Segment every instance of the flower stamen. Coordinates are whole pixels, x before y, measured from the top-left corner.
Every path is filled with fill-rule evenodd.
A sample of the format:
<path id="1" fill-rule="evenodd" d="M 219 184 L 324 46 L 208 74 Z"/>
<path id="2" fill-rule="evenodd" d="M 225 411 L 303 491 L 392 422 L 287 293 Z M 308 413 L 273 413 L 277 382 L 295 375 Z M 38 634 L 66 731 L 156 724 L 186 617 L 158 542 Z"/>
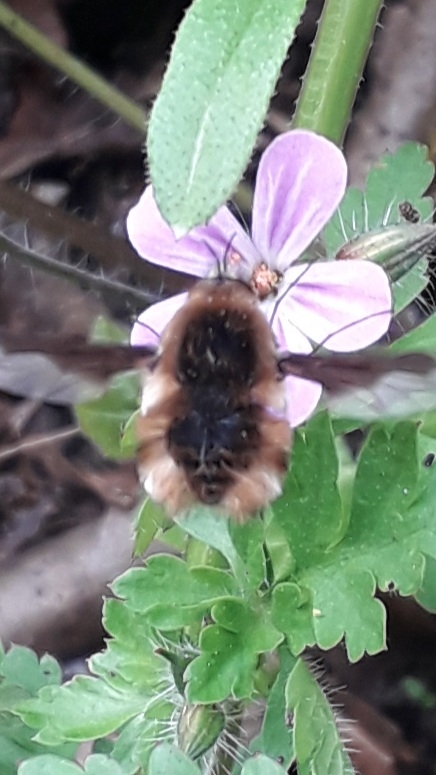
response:
<path id="1" fill-rule="evenodd" d="M 259 299 L 262 301 L 271 295 L 276 296 L 278 292 L 278 289 L 283 277 L 283 273 L 275 269 L 271 269 L 266 262 L 262 262 L 254 268 L 250 282 L 250 286 Z"/>

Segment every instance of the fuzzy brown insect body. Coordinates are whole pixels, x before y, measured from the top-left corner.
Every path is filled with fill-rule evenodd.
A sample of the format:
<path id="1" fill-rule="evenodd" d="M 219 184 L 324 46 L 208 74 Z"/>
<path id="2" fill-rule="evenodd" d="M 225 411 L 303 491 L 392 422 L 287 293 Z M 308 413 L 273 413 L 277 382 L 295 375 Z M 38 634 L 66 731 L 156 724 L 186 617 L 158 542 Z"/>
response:
<path id="1" fill-rule="evenodd" d="M 156 367 L 146 379 L 141 417 L 138 426 L 140 442 L 139 469 L 146 489 L 155 500 L 165 504 L 170 513 L 174 514 L 196 502 L 220 506 L 224 512 L 241 520 L 279 495 L 291 445 L 291 432 L 285 416 L 284 386 L 277 369 L 276 349 L 270 328 L 259 308 L 257 298 L 247 286 L 235 280 L 200 281 L 191 292 L 186 304 L 173 318 L 162 335 L 160 354 Z"/>
<path id="2" fill-rule="evenodd" d="M 278 353 L 269 324 L 260 309 L 258 296 L 253 288 L 233 279 L 200 280 L 189 293 L 187 301 L 163 331 L 158 352 L 146 346 L 92 345 L 78 338 L 15 333 L 1 329 L 3 368 L 11 377 L 11 387 L 17 386 L 17 375 L 37 366 L 41 384 L 20 382 L 21 395 L 57 403 L 78 402 L 86 391 L 121 370 L 139 369 L 145 373 L 141 416 L 138 421 L 139 471 L 146 491 L 173 516 L 197 502 L 218 507 L 221 511 L 241 521 L 276 498 L 281 492 L 293 435 L 285 415 L 285 380 L 287 376 L 318 382 L 324 387 L 324 405 L 343 416 L 371 421 L 380 417 L 399 417 L 436 408 L 436 358 L 422 353 L 386 354 L 386 350 L 347 354 L 337 353 L 296 354 Z M 41 359 L 46 363 L 41 371 Z"/>

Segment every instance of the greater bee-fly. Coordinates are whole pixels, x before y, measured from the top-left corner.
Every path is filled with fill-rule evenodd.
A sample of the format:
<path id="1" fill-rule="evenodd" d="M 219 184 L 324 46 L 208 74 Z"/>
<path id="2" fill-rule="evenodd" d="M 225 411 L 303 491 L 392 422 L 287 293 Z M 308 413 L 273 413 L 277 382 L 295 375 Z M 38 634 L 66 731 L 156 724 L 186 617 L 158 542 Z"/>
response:
<path id="1" fill-rule="evenodd" d="M 80 340 L 59 341 L 57 337 L 42 337 L 32 341 L 6 333 L 3 337 L 4 348 L 12 355 L 36 350 L 49 356 L 59 368 L 78 372 L 89 379 L 104 380 L 118 371 L 140 368 L 145 374 L 142 410 L 137 426 L 139 471 L 147 492 L 173 515 L 197 502 L 214 506 L 241 521 L 280 495 L 292 444 L 292 433 L 284 413 L 285 399 L 284 378 L 291 375 L 323 384 L 327 406 L 345 405 L 351 416 L 369 419 L 385 414 L 404 413 L 416 397 L 416 410 L 436 406 L 436 360 L 420 353 L 395 356 L 383 354 L 315 354 L 307 355 L 278 352 L 269 324 L 259 306 L 259 298 L 249 286 L 238 280 L 223 278 L 199 281 L 190 292 L 186 303 L 173 317 L 164 331 L 157 352 L 145 347 L 88 344 Z"/>

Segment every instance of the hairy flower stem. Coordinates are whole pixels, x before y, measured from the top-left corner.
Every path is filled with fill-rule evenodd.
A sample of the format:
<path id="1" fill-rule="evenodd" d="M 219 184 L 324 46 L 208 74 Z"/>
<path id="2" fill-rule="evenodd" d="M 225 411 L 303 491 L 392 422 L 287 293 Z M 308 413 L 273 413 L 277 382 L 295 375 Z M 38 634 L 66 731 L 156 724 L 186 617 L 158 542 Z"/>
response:
<path id="1" fill-rule="evenodd" d="M 379 13 L 383 4 L 383 0 L 326 0 L 306 73 L 293 121 L 293 127 L 310 129 L 329 138 L 337 144 L 341 144 L 348 124 L 355 96 L 373 37 L 375 27 Z"/>

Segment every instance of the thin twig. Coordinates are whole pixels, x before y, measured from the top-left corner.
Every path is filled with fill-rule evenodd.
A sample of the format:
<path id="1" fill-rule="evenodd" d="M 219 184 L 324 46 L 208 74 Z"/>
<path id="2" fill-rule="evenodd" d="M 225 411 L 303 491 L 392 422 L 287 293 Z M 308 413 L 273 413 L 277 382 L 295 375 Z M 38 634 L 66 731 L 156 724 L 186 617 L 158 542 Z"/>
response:
<path id="1" fill-rule="evenodd" d="M 59 70 L 118 115 L 145 136 L 146 125 L 148 118 L 147 113 L 129 98 L 86 65 L 56 44 L 33 26 L 27 22 L 8 5 L 0 1 L 0 25 L 46 62 Z"/>
<path id="2" fill-rule="evenodd" d="M 48 434 L 39 434 L 29 435 L 25 440 L 0 448 L 0 461 L 2 462 L 34 448 L 60 442 L 72 437 L 80 433 L 80 428 L 76 427 L 68 427 L 68 428 Z"/>
<path id="3" fill-rule="evenodd" d="M 79 286 L 120 296 L 126 303 L 138 306 L 143 309 L 160 300 L 161 296 L 151 292 L 142 290 L 105 277 L 90 273 L 84 270 L 30 250 L 23 247 L 11 239 L 0 233 L 0 253 L 3 252 L 25 264 L 61 277 L 74 283 Z"/>
<path id="4" fill-rule="evenodd" d="M 54 239 L 58 239 L 91 255 L 104 267 L 108 269 L 126 267 L 137 275 L 147 276 L 147 265 L 144 260 L 139 258 L 126 239 L 110 234 L 98 224 L 83 219 L 71 213 L 63 211 L 60 207 L 48 205 L 35 198 L 30 191 L 10 182 L 0 180 L 0 209 L 15 221 L 25 222 L 28 226 Z"/>
<path id="5" fill-rule="evenodd" d="M 37 231 L 82 250 L 93 257 L 108 271 L 122 267 L 128 269 L 137 280 L 160 291 L 162 284 L 162 269 L 140 258 L 131 247 L 126 239 L 110 234 L 98 224 L 84 220 L 71 213 L 64 212 L 58 207 L 51 206 L 39 201 L 28 191 L 10 182 L 0 181 L 0 207 L 11 219 L 23 222 Z M 165 285 L 169 293 L 176 293 L 186 289 L 188 280 L 182 274 L 165 270 Z"/>

